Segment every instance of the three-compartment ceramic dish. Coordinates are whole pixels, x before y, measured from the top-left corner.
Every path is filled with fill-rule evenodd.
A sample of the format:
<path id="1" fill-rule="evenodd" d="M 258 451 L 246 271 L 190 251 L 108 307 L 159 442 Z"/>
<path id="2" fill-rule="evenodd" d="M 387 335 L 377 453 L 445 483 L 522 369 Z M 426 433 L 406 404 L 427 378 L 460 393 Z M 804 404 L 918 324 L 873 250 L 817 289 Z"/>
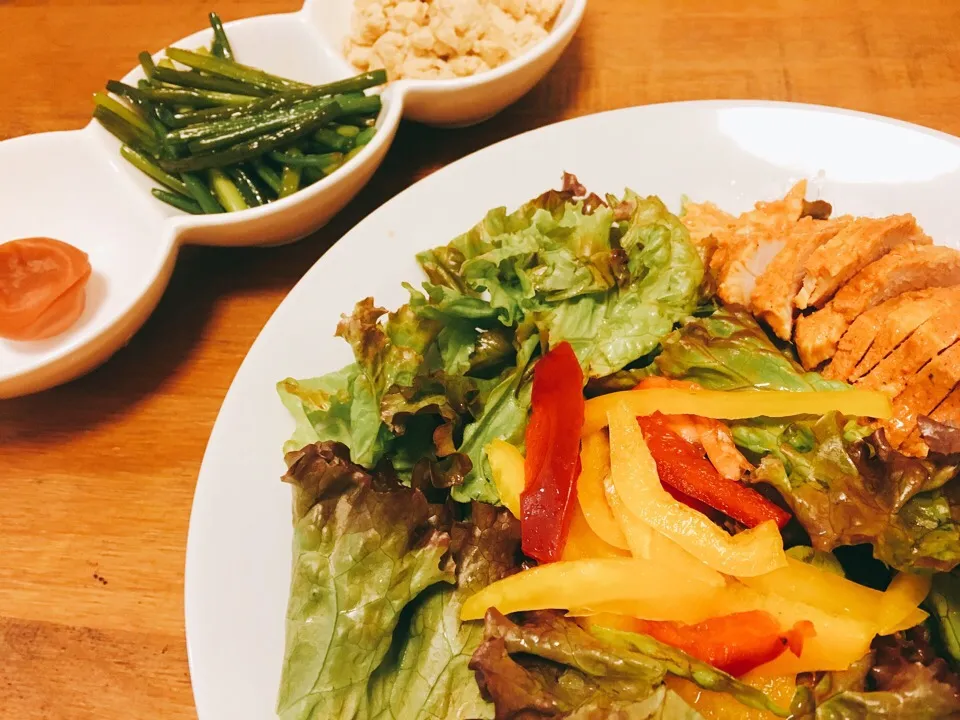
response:
<path id="1" fill-rule="evenodd" d="M 583 16 L 586 0 L 566 0 L 547 37 L 518 58 L 476 76 L 445 80 L 398 80 L 385 86 L 374 139 L 334 173 L 292 195 L 260 207 L 216 215 L 188 215 L 155 201 L 148 192 L 152 182 L 119 156 L 120 142 L 94 120 L 81 130 L 31 135 L 0 142 L 0 191 L 6 200 L 0 223 L 0 243 L 22 237 L 49 236 L 72 244 L 87 254 L 92 267 L 83 314 L 67 331 L 42 341 L 0 341 L 0 399 L 30 394 L 65 382 L 99 365 L 130 339 L 156 305 L 169 280 L 180 244 L 244 246 L 277 244 L 296 240 L 318 229 L 354 197 L 378 167 L 393 140 L 401 117 L 437 126 L 464 126 L 487 119 L 521 97 L 549 71 L 571 40 Z M 340 52 L 349 29 L 352 0 L 307 0 L 300 12 L 249 18 L 225 24 L 230 40 L 243 63 L 304 82 L 326 83 L 357 73 Z M 208 29 L 169 44 L 190 49 L 210 42 L 212 31 Z M 134 85 L 144 74 L 138 66 L 123 79 Z"/>

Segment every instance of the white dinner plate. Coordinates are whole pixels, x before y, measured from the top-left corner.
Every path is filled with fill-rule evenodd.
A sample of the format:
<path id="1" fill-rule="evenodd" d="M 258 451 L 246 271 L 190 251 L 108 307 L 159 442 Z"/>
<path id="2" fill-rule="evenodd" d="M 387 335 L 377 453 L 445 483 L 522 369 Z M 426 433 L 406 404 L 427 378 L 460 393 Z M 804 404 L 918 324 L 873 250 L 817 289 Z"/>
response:
<path id="1" fill-rule="evenodd" d="M 563 171 L 573 172 L 592 191 L 620 193 L 626 185 L 642 194 L 657 194 L 676 212 L 684 194 L 695 200 L 710 200 L 731 211 L 743 211 L 757 200 L 778 198 L 799 178 L 811 179 L 808 197 L 829 199 L 837 213 L 873 215 L 912 212 L 936 242 L 957 246 L 960 224 L 960 139 L 910 124 L 843 110 L 781 103 L 710 101 L 637 107 L 580 118 L 526 133 L 475 153 L 418 182 L 367 217 L 321 258 L 284 300 L 249 351 L 228 392 L 207 447 L 195 495 L 187 548 L 185 606 L 188 650 L 193 686 L 200 720 L 261 720 L 273 717 L 284 644 L 284 621 L 291 562 L 291 492 L 279 479 L 285 469 L 281 448 L 294 426 L 275 393 L 275 382 L 286 377 L 312 377 L 338 368 L 351 360 L 348 345 L 333 335 L 339 316 L 365 296 L 374 296 L 379 304 L 392 309 L 406 300 L 401 281 L 419 282 L 422 276 L 413 258 L 416 251 L 445 243 L 477 222 L 488 209 L 501 205 L 513 207 L 558 184 Z"/>

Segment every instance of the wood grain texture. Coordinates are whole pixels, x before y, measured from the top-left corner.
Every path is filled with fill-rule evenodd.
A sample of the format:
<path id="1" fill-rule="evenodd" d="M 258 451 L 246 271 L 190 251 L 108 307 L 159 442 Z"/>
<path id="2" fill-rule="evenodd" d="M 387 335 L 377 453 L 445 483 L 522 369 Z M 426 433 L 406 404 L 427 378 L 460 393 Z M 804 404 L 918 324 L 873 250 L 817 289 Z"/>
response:
<path id="1" fill-rule="evenodd" d="M 15 720 L 194 718 L 183 634 L 182 571 L 190 505 L 199 462 L 222 398 L 249 345 L 278 303 L 309 266 L 358 220 L 411 183 L 467 153 L 514 134 L 566 118 L 636 104 L 700 98 L 764 98 L 828 104 L 885 114 L 960 135 L 960 5 L 954 0 L 845 0 L 591 0 L 583 27 L 559 65 L 532 93 L 496 118 L 474 128 L 443 132 L 405 123 L 382 169 L 352 204 L 323 231 L 293 246 L 264 250 L 185 249 L 159 309 L 125 349 L 89 376 L 50 392 L 0 405 L 0 718 Z M 202 26 L 211 2 L 194 0 L 0 0 L 0 139 L 33 132 L 82 127 L 91 113 L 90 93 L 128 70 L 140 49 L 155 49 Z M 225 19 L 296 9 L 299 0 L 236 0 L 219 9 Z"/>

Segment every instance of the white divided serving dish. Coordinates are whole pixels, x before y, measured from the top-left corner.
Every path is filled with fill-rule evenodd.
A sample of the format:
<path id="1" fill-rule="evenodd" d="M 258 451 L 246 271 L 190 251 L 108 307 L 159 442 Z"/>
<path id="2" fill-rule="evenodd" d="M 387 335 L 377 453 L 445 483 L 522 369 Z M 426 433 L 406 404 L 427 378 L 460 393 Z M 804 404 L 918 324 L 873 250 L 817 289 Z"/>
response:
<path id="1" fill-rule="evenodd" d="M 382 93 L 383 104 L 373 141 L 332 175 L 280 201 L 235 213 L 191 216 L 163 204 L 149 194 L 155 184 L 119 156 L 119 142 L 95 121 L 76 131 L 35 134 L 0 142 L 0 193 L 5 199 L 0 221 L 0 243 L 23 237 L 49 236 L 69 243 L 88 253 L 93 270 L 87 289 L 86 307 L 80 319 L 64 333 L 43 341 L 17 342 L 0 339 L 0 399 L 29 394 L 66 382 L 96 367 L 126 343 L 154 309 L 169 279 L 180 244 L 231 246 L 268 245 L 294 241 L 322 227 L 364 186 L 385 156 L 402 117 L 437 126 L 466 126 L 491 117 L 531 89 L 552 67 L 577 31 L 587 0 L 567 0 L 549 35 L 524 55 L 484 74 L 449 80 L 402 80 L 390 83 Z M 300 12 L 249 18 L 224 24 L 240 62 L 304 82 L 323 83 L 357 74 L 340 51 L 348 31 L 353 0 L 307 0 Z M 169 44 L 190 49 L 210 43 L 212 32 L 208 29 Z M 143 76 L 139 66 L 123 79 L 134 83 Z"/>

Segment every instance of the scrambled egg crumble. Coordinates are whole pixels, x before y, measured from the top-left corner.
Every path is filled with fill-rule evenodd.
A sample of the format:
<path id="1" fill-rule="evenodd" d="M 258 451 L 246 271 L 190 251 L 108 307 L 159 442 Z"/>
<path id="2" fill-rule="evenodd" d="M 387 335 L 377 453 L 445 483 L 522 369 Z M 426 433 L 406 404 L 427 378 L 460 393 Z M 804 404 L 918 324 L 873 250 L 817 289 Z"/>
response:
<path id="1" fill-rule="evenodd" d="M 488 70 L 518 56 L 545 37 L 561 8 L 564 0 L 356 0 L 352 18 L 351 34 L 345 42 L 347 59 L 360 70 L 385 68 L 390 79 L 411 78 L 430 79 L 463 77 Z"/>

